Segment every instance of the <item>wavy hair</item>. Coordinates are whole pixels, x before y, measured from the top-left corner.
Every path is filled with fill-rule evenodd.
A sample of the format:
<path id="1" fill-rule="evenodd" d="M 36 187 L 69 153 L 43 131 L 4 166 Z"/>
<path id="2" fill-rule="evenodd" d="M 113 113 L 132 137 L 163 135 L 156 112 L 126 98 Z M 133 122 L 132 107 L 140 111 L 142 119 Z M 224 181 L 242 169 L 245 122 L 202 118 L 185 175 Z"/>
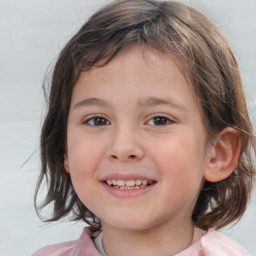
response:
<path id="1" fill-rule="evenodd" d="M 110 3 L 94 14 L 71 39 L 60 53 L 50 77 L 50 92 L 47 99 L 48 109 L 43 125 L 41 135 L 41 171 L 35 193 L 35 204 L 38 214 L 42 208 L 48 205 L 53 205 L 52 215 L 45 220 L 50 221 L 55 221 L 69 215 L 72 220 L 82 220 L 90 224 L 100 224 L 100 220 L 82 204 L 73 188 L 70 176 L 64 169 L 64 156 L 66 148 L 67 122 L 73 88 L 81 71 L 89 70 L 93 67 L 107 65 L 123 48 L 136 43 L 142 50 L 147 46 L 177 56 L 185 72 L 193 87 L 202 109 L 205 126 L 211 138 L 226 127 L 233 127 L 240 133 L 241 141 L 241 151 L 237 167 L 227 179 L 215 183 L 205 182 L 194 209 L 192 218 L 196 226 L 203 229 L 214 228 L 221 228 L 232 222 L 239 220 L 245 211 L 252 187 L 256 170 L 252 160 L 256 150 L 255 134 L 248 114 L 238 63 L 230 46 L 226 39 L 215 24 L 210 21 L 206 16 L 190 6 L 173 1 L 135 0 L 121 0 Z M 47 188 L 47 193 L 41 205 L 37 205 L 37 197 L 44 180 L 46 180 Z"/>

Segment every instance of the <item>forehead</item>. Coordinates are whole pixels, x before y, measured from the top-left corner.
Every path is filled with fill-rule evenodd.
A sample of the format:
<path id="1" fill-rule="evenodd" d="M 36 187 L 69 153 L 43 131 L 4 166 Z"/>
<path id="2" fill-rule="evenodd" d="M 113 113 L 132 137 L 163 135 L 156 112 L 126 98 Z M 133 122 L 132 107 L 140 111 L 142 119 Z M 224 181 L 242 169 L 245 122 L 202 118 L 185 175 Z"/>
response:
<path id="1" fill-rule="evenodd" d="M 173 80 L 174 76 L 179 79 L 186 80 L 185 82 L 191 86 L 191 84 L 185 63 L 183 59 L 177 54 L 162 50 L 158 50 L 150 46 L 144 45 L 143 46 L 135 44 L 133 44 L 124 48 L 109 62 L 105 58 L 96 63 L 93 67 L 89 68 L 89 70 L 84 72 L 84 76 L 86 75 L 88 79 L 93 76 L 97 76 L 104 73 L 105 76 L 113 77 L 113 75 L 123 73 L 129 74 L 130 73 L 134 73 L 135 68 L 138 73 L 142 71 L 146 71 L 150 72 L 150 75 L 153 76 L 160 74 L 160 72 L 165 73 L 166 76 Z M 143 78 L 143 73 L 137 77 Z M 86 66 L 84 70 L 87 70 Z M 82 72 L 77 76 L 80 76 Z"/>
<path id="2" fill-rule="evenodd" d="M 170 54 L 165 53 L 149 47 L 141 49 L 143 48 L 133 45 L 122 50 L 112 61 L 101 67 L 95 67 L 88 71 L 82 72 L 74 88 L 72 100 L 72 105 L 77 104 L 78 100 L 83 100 L 83 97 L 94 98 L 99 96 L 103 98 L 107 97 L 110 102 L 115 102 L 119 97 L 127 98 L 130 94 L 131 98 L 143 103 L 143 98 L 161 98 L 164 100 L 169 97 L 173 102 L 177 102 L 179 97 L 180 100 L 187 97 L 193 98 L 194 103 L 197 104 L 196 100 L 194 96 L 193 89 L 187 78 L 178 58 Z"/>

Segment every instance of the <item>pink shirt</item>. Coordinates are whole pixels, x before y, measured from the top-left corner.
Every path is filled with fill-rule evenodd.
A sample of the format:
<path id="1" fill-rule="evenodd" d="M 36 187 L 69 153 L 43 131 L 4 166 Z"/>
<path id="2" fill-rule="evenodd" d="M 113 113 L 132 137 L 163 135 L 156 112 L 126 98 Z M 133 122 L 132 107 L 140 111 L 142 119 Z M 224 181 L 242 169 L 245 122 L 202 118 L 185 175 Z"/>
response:
<path id="1" fill-rule="evenodd" d="M 221 233 L 214 230 L 209 230 L 201 239 L 183 251 L 174 256 L 249 256 L 248 252 L 239 244 L 227 236 Z M 91 233 L 90 228 L 85 228 L 81 236 L 78 240 L 48 246 L 41 249 L 34 253 L 32 256 L 102 256 L 95 247 L 90 235 Z"/>

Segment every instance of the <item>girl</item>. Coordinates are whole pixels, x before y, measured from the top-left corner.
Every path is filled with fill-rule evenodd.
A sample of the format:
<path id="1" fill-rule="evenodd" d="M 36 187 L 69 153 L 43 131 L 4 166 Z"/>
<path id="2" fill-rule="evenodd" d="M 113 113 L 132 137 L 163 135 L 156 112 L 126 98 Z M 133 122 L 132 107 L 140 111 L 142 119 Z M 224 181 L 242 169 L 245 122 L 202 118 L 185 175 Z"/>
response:
<path id="1" fill-rule="evenodd" d="M 159 255 L 199 255 L 248 255 L 245 248 L 216 230 L 240 219 L 244 212 L 251 192 L 255 169 L 252 156 L 256 148 L 254 132 L 248 115 L 238 66 L 231 48 L 217 27 L 202 14 L 190 7 L 174 1 L 134 0 L 122 0 L 112 2 L 92 16 L 89 20 L 68 43 L 60 54 L 53 72 L 50 91 L 48 112 L 42 129 L 41 142 L 42 169 L 37 188 L 35 198 L 44 179 L 48 182 L 48 192 L 41 208 L 53 203 L 53 212 L 47 221 L 56 221 L 68 215 L 74 220 L 82 220 L 88 224 L 79 240 L 46 247 L 36 252 L 35 256 L 45 255 L 64 256 L 106 255 L 110 256 Z"/>

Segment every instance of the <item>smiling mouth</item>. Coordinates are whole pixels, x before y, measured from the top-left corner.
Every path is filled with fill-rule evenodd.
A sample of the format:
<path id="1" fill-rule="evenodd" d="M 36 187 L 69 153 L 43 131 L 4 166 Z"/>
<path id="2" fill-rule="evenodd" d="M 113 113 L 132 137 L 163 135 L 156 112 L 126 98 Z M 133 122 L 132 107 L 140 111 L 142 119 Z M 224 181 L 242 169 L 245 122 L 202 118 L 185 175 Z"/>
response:
<path id="1" fill-rule="evenodd" d="M 109 179 L 104 181 L 106 185 L 113 187 L 113 188 L 122 189 L 127 189 L 125 190 L 134 189 L 138 189 L 145 188 L 157 182 L 153 180 L 147 180 L 143 179 L 143 180 L 138 179 L 134 180 L 123 180 Z"/>

